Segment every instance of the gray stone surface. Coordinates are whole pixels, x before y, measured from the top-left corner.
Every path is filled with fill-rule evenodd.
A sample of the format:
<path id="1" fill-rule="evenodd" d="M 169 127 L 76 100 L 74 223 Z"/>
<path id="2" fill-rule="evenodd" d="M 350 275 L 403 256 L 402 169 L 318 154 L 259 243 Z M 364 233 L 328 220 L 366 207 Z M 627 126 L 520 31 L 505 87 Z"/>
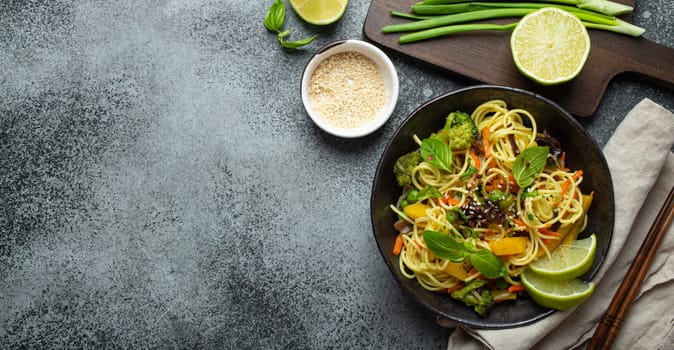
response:
<path id="1" fill-rule="evenodd" d="M 0 348 L 238 348 L 242 349 L 377 348 L 445 348 L 449 331 L 436 325 L 434 317 L 403 295 L 383 263 L 372 236 L 369 215 L 370 186 L 379 155 L 397 125 L 422 101 L 471 83 L 397 55 L 391 55 L 401 78 L 401 97 L 393 117 L 379 132 L 359 140 L 339 140 L 317 129 L 303 111 L 298 89 L 301 70 L 312 53 L 320 46 L 337 38 L 362 38 L 362 25 L 370 2 L 352 0 L 342 21 L 321 29 L 302 24 L 288 7 L 287 27 L 293 29 L 292 40 L 319 31 L 317 42 L 300 51 L 283 50 L 261 24 L 270 1 L 167 0 L 163 1 L 9 0 L 0 2 L 0 310 Z M 673 92 L 632 78 L 618 78 L 611 84 L 595 117 L 581 121 L 603 145 L 627 111 L 645 96 L 674 111 Z M 674 8 L 670 0 L 640 2 L 634 20 L 648 29 L 646 36 L 672 48 Z"/>

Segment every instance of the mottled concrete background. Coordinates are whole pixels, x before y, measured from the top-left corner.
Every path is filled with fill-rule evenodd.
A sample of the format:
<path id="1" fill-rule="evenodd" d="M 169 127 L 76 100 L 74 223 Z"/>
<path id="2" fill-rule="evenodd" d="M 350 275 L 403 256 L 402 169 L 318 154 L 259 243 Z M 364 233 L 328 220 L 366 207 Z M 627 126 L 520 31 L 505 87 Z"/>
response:
<path id="1" fill-rule="evenodd" d="M 369 194 L 376 163 L 388 137 L 405 116 L 424 100 L 470 83 L 401 57 L 393 56 L 401 78 L 401 100 L 390 123 L 369 138 L 347 141 L 336 139 L 318 130 L 303 112 L 298 89 L 301 70 L 311 54 L 321 45 L 338 38 L 360 38 L 369 2 L 352 0 L 345 17 L 336 25 L 319 29 L 320 38 L 308 48 L 294 52 L 283 50 L 261 24 L 270 1 L 208 0 L 120 1 L 70 0 L 1 1 L 0 10 L 0 348 L 209 348 L 213 349 L 406 348 L 442 349 L 449 333 L 401 292 L 383 263 L 374 242 L 369 221 Z M 612 84 L 595 118 L 582 121 L 602 145 L 628 110 L 645 96 L 674 111 L 674 93 L 653 85 L 621 77 Z M 641 1 L 634 21 L 648 28 L 647 37 L 674 47 L 672 0 Z M 293 28 L 293 39 L 311 34 L 318 29 L 300 23 L 288 7 L 287 28 Z"/>

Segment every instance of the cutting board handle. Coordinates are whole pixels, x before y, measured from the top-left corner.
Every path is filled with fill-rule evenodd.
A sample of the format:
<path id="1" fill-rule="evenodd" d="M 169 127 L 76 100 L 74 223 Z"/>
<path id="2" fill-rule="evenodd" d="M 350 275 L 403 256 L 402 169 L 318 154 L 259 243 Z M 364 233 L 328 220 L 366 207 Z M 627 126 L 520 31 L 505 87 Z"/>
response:
<path id="1" fill-rule="evenodd" d="M 653 81 L 654 83 L 659 84 L 669 89 L 674 89 L 674 49 L 659 44 L 642 38 L 629 49 L 622 53 L 626 56 L 621 59 L 624 61 L 623 72 L 630 73 L 634 73 L 645 77 Z"/>

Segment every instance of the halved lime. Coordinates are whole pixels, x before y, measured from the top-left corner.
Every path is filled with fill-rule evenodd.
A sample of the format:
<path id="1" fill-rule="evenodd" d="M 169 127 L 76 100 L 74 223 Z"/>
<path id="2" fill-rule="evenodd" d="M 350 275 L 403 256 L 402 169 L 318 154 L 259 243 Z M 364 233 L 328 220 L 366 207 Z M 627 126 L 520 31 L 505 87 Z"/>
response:
<path id="1" fill-rule="evenodd" d="M 316 25 L 327 25 L 335 22 L 341 18 L 346 10 L 348 4 L 348 0 L 290 0 L 291 6 L 298 16 L 308 23 Z"/>
<path id="2" fill-rule="evenodd" d="M 590 37 L 585 27 L 579 18 L 568 12 L 557 8 L 550 7 L 538 10 L 523 17 L 512 32 L 511 39 L 511 50 L 515 64 L 522 74 L 542 85 L 554 85 L 569 81 L 577 76 L 581 71 L 589 55 L 590 49 Z"/>
<path id="3" fill-rule="evenodd" d="M 534 273 L 529 269 L 526 269 L 521 275 L 521 279 L 529 296 L 538 304 L 545 307 L 554 309 L 563 310 L 571 308 L 584 302 L 591 297 L 595 287 L 594 282 L 587 282 L 576 278 L 564 281 L 559 281 L 546 278 Z"/>
<path id="4" fill-rule="evenodd" d="M 566 280 L 578 277 L 588 271 L 593 263 L 597 247 L 597 240 L 595 234 L 586 238 L 573 241 L 569 244 L 562 244 L 555 249 L 551 254 L 550 258 L 543 256 L 530 265 L 530 269 L 537 274 L 543 277 L 558 280 Z"/>

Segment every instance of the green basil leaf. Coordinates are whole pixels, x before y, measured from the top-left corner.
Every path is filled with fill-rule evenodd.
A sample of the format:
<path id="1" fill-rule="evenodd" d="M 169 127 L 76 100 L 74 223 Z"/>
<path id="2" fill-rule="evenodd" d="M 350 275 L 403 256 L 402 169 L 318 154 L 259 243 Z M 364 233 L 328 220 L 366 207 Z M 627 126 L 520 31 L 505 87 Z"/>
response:
<path id="1" fill-rule="evenodd" d="M 453 262 L 460 262 L 465 261 L 468 255 L 463 245 L 446 234 L 439 232 L 428 230 L 423 231 L 423 237 L 426 245 L 432 253 L 438 257 L 449 260 Z"/>
<path id="2" fill-rule="evenodd" d="M 420 152 L 423 160 L 445 171 L 451 171 L 452 167 L 452 152 L 450 147 L 442 141 L 436 139 L 428 138 L 422 141 Z"/>
<path id="3" fill-rule="evenodd" d="M 545 166 L 547 157 L 550 149 L 547 146 L 543 147 L 538 146 L 528 148 L 521 152 L 516 158 L 513 165 L 513 176 L 520 187 L 523 188 L 530 186 Z"/>
<path id="4" fill-rule="evenodd" d="M 275 32 L 280 32 L 283 26 L 285 15 L 285 6 L 283 0 L 275 0 L 273 4 L 270 7 L 264 20 L 264 26 L 269 30 Z"/>
<path id="5" fill-rule="evenodd" d="M 310 37 L 303 39 L 295 41 L 284 41 L 280 38 L 279 37 L 279 41 L 283 47 L 295 49 L 300 48 L 307 45 L 316 39 L 318 35 L 317 34 Z"/>
<path id="6" fill-rule="evenodd" d="M 508 273 L 504 262 L 490 251 L 486 249 L 482 249 L 470 255 L 470 261 L 473 266 L 483 275 L 488 278 L 493 279 L 500 277 L 504 277 L 508 275 Z"/>

